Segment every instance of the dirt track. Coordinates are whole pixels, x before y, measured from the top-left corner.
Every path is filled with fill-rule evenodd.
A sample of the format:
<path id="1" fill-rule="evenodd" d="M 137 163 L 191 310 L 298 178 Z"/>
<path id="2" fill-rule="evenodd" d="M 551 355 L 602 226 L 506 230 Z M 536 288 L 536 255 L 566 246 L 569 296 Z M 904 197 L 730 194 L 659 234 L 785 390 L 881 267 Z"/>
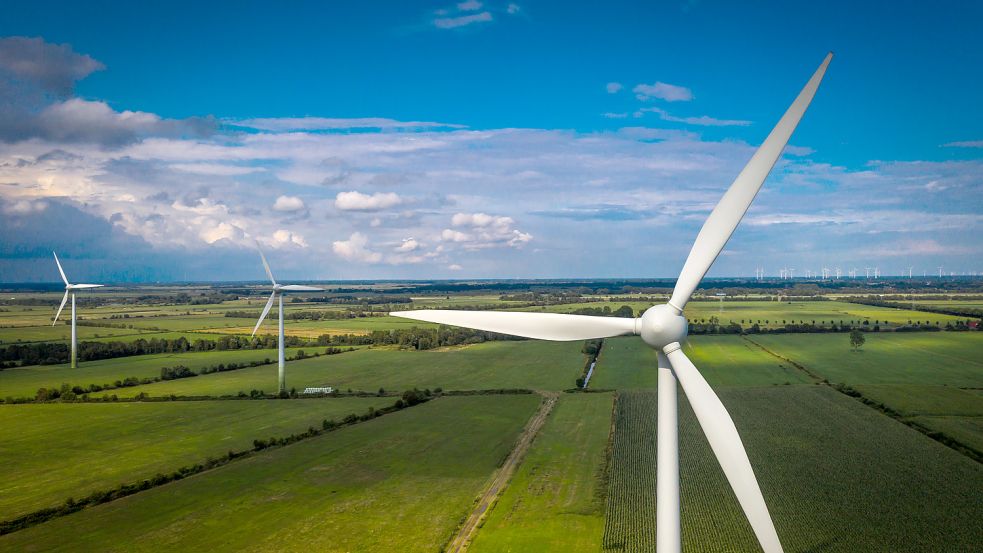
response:
<path id="1" fill-rule="evenodd" d="M 478 529 L 488 510 L 500 493 L 507 485 L 533 440 L 538 433 L 556 402 L 558 394 L 554 392 L 541 392 L 545 398 L 539 409 L 526 426 L 515 447 L 480 497 L 474 508 L 445 549 L 448 553 L 458 553 L 466 551 L 471 540 Z"/>

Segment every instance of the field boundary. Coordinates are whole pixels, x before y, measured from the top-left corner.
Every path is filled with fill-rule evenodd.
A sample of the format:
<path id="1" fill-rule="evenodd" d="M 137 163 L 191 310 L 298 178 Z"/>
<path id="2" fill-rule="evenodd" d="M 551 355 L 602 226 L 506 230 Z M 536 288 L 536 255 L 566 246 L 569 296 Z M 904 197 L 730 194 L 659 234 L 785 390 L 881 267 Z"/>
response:
<path id="1" fill-rule="evenodd" d="M 538 410 L 529 421 L 512 450 L 485 489 L 477 499 L 470 513 L 466 516 L 453 536 L 441 551 L 451 553 L 462 553 L 467 549 L 487 515 L 492 509 L 502 491 L 506 488 L 529 448 L 548 418 L 559 396 L 557 392 L 540 392 L 544 398 Z"/>
<path id="2" fill-rule="evenodd" d="M 840 383 L 832 383 L 827 379 L 821 377 L 803 365 L 783 356 L 744 336 L 745 340 L 755 345 L 768 354 L 787 362 L 817 381 L 816 383 L 825 385 L 846 396 L 858 401 L 888 417 L 917 431 L 931 439 L 983 465 L 983 452 L 976 449 L 943 432 L 928 428 L 906 417 L 889 406 L 866 396 L 861 392 L 848 385 Z"/>

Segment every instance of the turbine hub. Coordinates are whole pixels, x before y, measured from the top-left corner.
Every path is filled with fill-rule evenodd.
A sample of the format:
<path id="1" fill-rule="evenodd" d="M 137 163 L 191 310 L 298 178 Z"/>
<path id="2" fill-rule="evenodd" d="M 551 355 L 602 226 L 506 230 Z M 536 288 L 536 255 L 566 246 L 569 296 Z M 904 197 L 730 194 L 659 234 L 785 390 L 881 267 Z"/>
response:
<path id="1" fill-rule="evenodd" d="M 644 342 L 654 348 L 661 350 L 666 346 L 674 342 L 681 343 L 685 338 L 688 332 L 688 322 L 686 318 L 676 313 L 675 309 L 667 305 L 657 305 L 646 310 L 640 319 L 640 328 L 639 333 Z"/>

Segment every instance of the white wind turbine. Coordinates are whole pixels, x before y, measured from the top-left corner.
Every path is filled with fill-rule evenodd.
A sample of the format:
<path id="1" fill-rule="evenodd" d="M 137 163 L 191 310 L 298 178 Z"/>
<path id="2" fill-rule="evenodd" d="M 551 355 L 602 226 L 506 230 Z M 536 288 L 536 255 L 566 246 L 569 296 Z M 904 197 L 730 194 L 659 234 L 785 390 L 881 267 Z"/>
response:
<path id="1" fill-rule="evenodd" d="M 70 295 L 71 297 L 71 351 L 70 364 L 71 368 L 77 368 L 77 342 L 76 319 L 76 305 L 75 290 L 95 288 L 105 286 L 100 284 L 71 284 L 68 280 L 58 258 L 56 253 L 53 252 L 57 267 L 61 277 L 65 285 L 65 293 L 57 312 L 53 320 L 52 327 L 56 324 L 59 317 Z"/>
<path id="2" fill-rule="evenodd" d="M 273 290 L 264 308 L 251 336 L 255 336 L 256 333 L 272 307 L 274 300 L 279 299 L 278 306 L 278 393 L 282 394 L 286 391 L 285 382 L 285 348 L 283 302 L 283 292 L 289 292 L 322 291 L 322 288 L 299 285 L 281 285 L 276 282 L 264 254 L 259 250 L 264 268 L 273 286 Z"/>
<path id="3" fill-rule="evenodd" d="M 675 553 L 681 551 L 680 532 L 676 380 L 680 384 L 761 546 L 766 553 L 779 553 L 783 550 L 739 434 L 725 407 L 680 346 L 688 332 L 688 320 L 682 316 L 684 307 L 740 222 L 783 150 L 817 90 L 832 57 L 830 52 L 817 70 L 713 210 L 699 233 L 679 276 L 670 300 L 665 304 L 651 307 L 638 319 L 545 313 L 433 310 L 392 312 L 394 316 L 540 339 L 563 341 L 583 340 L 635 334 L 658 352 L 657 550 L 661 553 Z"/>

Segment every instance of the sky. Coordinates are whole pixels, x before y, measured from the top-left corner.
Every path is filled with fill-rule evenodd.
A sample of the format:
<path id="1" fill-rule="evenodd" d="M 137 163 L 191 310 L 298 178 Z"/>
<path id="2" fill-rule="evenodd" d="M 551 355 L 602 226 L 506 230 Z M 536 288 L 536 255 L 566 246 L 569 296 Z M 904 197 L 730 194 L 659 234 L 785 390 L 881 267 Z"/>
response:
<path id="1" fill-rule="evenodd" d="M 805 271 L 879 267 L 881 274 L 983 272 L 983 110 L 978 108 L 983 75 L 983 4 L 972 2 L 734 2 L 697 1 L 588 3 L 535 1 L 211 3 L 6 2 L 0 25 L 0 282 L 54 282 L 59 278 L 50 251 L 58 251 L 71 280 L 106 282 L 260 279 L 264 276 L 255 244 L 267 253 L 278 279 L 615 278 L 674 277 L 707 215 L 829 50 L 836 53 L 824 82 L 783 156 L 708 276 L 776 275 L 783 266 Z"/>

